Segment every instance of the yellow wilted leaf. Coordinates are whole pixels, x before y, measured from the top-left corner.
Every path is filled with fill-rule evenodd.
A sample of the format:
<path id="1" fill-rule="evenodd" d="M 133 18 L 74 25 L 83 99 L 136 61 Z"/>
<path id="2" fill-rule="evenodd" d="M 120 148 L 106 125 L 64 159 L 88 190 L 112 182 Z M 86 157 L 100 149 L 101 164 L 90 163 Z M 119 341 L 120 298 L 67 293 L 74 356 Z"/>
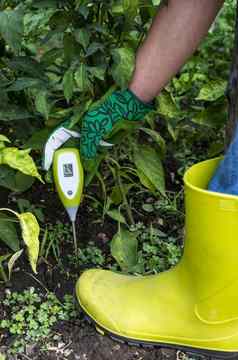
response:
<path id="1" fill-rule="evenodd" d="M 38 178 L 42 183 L 43 181 L 31 156 L 29 155 L 30 149 L 22 150 L 17 149 L 19 148 L 11 147 L 6 147 L 0 151 L 0 163 L 3 164 L 7 165 L 13 168 L 18 170 L 27 175 Z"/>
<path id="2" fill-rule="evenodd" d="M 40 229 L 37 221 L 35 217 L 32 213 L 26 212 L 27 213 L 17 214 L 18 219 L 19 218 L 22 231 L 22 236 L 24 241 L 27 246 L 28 250 L 28 255 L 29 259 L 32 269 L 35 273 L 37 273 L 36 268 L 39 252 L 39 237 Z"/>

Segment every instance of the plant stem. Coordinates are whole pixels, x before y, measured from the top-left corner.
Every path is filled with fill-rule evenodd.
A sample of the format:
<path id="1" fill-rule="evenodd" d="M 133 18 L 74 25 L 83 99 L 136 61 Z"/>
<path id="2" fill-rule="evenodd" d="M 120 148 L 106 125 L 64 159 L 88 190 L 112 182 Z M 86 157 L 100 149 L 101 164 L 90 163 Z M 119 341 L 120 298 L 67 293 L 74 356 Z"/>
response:
<path id="1" fill-rule="evenodd" d="M 120 170 L 117 171 L 118 180 L 118 184 L 122 195 L 123 201 L 124 204 L 128 215 L 129 220 L 131 225 L 134 225 L 135 223 L 131 209 L 131 208 L 128 202 L 127 197 L 124 191 L 121 179 Z"/>
<path id="2" fill-rule="evenodd" d="M 8 208 L 0 208 L 0 211 L 7 211 L 12 213 L 16 216 L 18 217 L 18 216 L 17 212 L 14 211 Z"/>

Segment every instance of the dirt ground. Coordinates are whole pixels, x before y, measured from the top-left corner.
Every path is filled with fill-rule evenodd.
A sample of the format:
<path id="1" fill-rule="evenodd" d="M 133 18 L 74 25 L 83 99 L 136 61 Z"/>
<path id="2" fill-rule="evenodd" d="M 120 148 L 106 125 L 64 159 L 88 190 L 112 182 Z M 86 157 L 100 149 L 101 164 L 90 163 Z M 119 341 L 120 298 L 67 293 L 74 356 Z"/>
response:
<path id="1" fill-rule="evenodd" d="M 103 336 L 96 332 L 95 327 L 87 323 L 79 309 L 79 318 L 71 322 L 62 322 L 54 329 L 54 333 L 57 334 L 57 340 L 49 343 L 46 340 L 46 351 L 42 351 L 38 345 L 26 346 L 25 353 L 7 359 L 12 360 L 99 360 L 169 360 L 202 359 L 207 360 L 207 358 L 187 354 L 188 358 L 182 353 L 176 350 L 143 348 L 133 346 L 129 346 L 115 341 L 106 336 Z M 57 267 L 52 269 L 45 264 L 41 264 L 38 269 L 38 275 L 33 277 L 26 258 L 22 258 L 19 263 L 19 271 L 15 270 L 10 281 L 6 286 L 13 291 L 21 291 L 32 286 L 42 293 L 44 286 L 55 293 L 60 298 L 65 294 L 74 294 L 74 287 L 76 278 L 79 274 L 76 273 L 75 280 L 64 276 L 57 271 Z M 101 241 L 101 248 L 105 248 L 105 241 L 103 244 L 102 237 L 106 242 L 115 232 L 116 228 L 113 222 L 106 223 L 102 226 L 98 223 L 93 224 L 90 209 L 85 206 L 80 209 L 77 226 L 77 232 L 80 240 L 84 243 L 90 239 L 96 242 Z M 59 218 L 62 222 L 68 221 L 64 210 L 52 191 L 43 192 L 39 186 L 36 191 L 32 191 L 26 194 L 32 203 L 39 203 L 45 207 L 44 213 L 47 213 L 47 221 L 52 222 Z M 0 353 L 4 353 L 14 339 L 6 334 L 0 332 Z M 6 287 L 0 287 L 0 320 L 3 313 L 2 301 Z M 3 201 L 11 206 L 11 200 L 5 198 Z"/>

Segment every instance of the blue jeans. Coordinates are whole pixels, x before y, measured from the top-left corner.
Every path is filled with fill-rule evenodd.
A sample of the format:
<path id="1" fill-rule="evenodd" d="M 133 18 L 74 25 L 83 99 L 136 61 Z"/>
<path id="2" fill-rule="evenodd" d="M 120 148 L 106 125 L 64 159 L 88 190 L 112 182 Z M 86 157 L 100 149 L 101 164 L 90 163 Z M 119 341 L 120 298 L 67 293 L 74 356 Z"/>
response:
<path id="1" fill-rule="evenodd" d="M 223 193 L 229 194 L 238 195 L 238 125 L 237 125 L 234 138 L 228 149 L 225 154 L 224 158 L 219 165 L 208 186 L 208 190 Z"/>

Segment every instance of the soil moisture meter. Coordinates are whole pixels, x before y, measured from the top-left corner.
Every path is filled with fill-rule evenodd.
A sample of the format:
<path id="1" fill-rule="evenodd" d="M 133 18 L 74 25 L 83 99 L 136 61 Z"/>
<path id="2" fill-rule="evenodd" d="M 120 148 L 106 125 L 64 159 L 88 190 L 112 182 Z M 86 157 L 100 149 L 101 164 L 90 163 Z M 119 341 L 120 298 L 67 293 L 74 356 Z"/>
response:
<path id="1" fill-rule="evenodd" d="M 66 210 L 72 223 L 73 235 L 74 242 L 75 252 L 77 251 L 77 239 L 76 235 L 75 222 L 78 209 L 79 205 L 80 205 L 83 188 L 84 177 L 82 164 L 81 164 L 79 152 L 76 148 L 65 148 L 58 150 L 54 153 L 53 164 L 53 173 L 55 185 L 60 198 L 62 203 Z"/>

